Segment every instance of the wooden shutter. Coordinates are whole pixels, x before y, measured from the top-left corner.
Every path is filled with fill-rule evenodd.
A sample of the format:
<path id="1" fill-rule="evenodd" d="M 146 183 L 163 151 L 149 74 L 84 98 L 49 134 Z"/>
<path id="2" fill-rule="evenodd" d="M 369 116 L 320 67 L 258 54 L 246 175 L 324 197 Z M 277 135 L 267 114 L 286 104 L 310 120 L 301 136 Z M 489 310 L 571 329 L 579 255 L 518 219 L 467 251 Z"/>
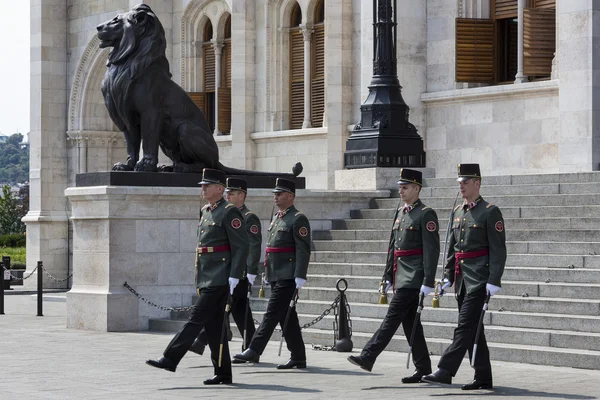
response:
<path id="1" fill-rule="evenodd" d="M 514 18 L 518 16 L 518 0 L 492 0 L 492 5 L 491 14 L 493 19 L 499 19 Z"/>
<path id="2" fill-rule="evenodd" d="M 201 111 L 205 114 L 206 114 L 205 105 L 205 93 L 201 92 L 189 92 L 187 93 L 192 100 Z"/>
<path id="3" fill-rule="evenodd" d="M 230 133 L 231 129 L 231 89 L 222 87 L 218 89 L 218 120 L 219 131 L 223 133 Z"/>
<path id="4" fill-rule="evenodd" d="M 313 50 L 312 59 L 313 63 L 311 89 L 311 123 L 312 127 L 323 127 L 323 120 L 325 93 L 324 83 L 325 69 L 325 56 L 324 52 L 325 48 L 325 37 L 324 24 L 315 25 L 313 39 Z"/>
<path id="5" fill-rule="evenodd" d="M 531 6 L 531 8 L 546 9 L 556 9 L 556 0 L 533 0 L 533 2 Z"/>
<path id="6" fill-rule="evenodd" d="M 226 39 L 224 43 L 223 53 L 222 58 L 222 77 L 221 86 L 224 87 L 231 88 L 231 39 Z"/>
<path id="7" fill-rule="evenodd" d="M 555 9 L 536 9 L 526 8 L 524 11 L 524 52 L 523 56 L 524 66 L 524 74 L 530 76 L 547 76 L 551 75 L 552 67 L 552 61 L 556 48 L 556 40 Z"/>
<path id="8" fill-rule="evenodd" d="M 215 92 L 215 54 L 211 44 L 207 43 L 203 45 L 203 58 L 204 80 L 204 92 Z"/>
<path id="9" fill-rule="evenodd" d="M 466 19 L 456 18 L 456 82 L 477 82 L 486 83 L 493 82 L 494 78 L 494 55 L 495 51 L 494 46 L 494 21 L 486 19 Z"/>
<path id="10" fill-rule="evenodd" d="M 290 30 L 290 129 L 301 129 L 304 117 L 304 42 L 303 35 L 299 28 L 294 28 Z"/>

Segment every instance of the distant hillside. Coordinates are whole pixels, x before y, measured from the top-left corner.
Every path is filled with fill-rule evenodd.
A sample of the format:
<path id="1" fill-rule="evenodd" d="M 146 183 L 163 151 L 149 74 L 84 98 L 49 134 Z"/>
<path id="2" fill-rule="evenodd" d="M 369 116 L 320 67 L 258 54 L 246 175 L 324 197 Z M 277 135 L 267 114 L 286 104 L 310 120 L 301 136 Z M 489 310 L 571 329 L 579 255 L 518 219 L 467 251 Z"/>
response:
<path id="1" fill-rule="evenodd" d="M 23 143 L 23 135 L 19 133 L 7 137 L 3 136 L 0 140 L 0 183 L 6 183 L 10 185 L 15 185 L 29 180 L 29 143 Z"/>

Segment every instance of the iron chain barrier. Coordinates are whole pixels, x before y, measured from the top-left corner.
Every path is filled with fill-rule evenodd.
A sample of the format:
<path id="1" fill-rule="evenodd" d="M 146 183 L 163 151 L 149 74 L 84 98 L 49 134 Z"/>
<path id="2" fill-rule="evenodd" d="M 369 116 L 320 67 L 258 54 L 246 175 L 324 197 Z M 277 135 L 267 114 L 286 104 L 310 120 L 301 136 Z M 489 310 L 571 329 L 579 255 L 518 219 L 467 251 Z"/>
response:
<path id="1" fill-rule="evenodd" d="M 11 270 L 6 268 L 2 263 L 2 268 L 9 273 L 11 282 L 12 281 L 23 281 L 29 278 L 36 272 L 37 268 L 37 265 L 34 269 L 29 275 L 21 277 L 18 277 L 12 274 Z"/>

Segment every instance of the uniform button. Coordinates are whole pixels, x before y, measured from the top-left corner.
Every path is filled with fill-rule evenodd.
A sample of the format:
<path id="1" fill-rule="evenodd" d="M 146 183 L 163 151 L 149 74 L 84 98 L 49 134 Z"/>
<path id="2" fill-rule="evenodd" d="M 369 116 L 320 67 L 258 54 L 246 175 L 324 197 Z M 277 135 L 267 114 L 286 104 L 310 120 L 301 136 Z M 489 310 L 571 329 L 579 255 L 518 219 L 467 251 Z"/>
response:
<path id="1" fill-rule="evenodd" d="M 461 263 L 464 263 L 464 260 L 461 260 Z"/>
<path id="2" fill-rule="evenodd" d="M 463 227 L 462 231 L 464 232 L 465 230 Z"/>
<path id="3" fill-rule="evenodd" d="M 466 217 L 462 219 L 464 220 L 462 221 L 466 221 Z"/>
<path id="4" fill-rule="evenodd" d="M 464 242 L 463 238 L 462 240 L 461 238 L 461 242 Z"/>
<path id="5" fill-rule="evenodd" d="M 227 259 L 223 258 L 222 257 L 222 261 L 225 261 Z"/>
<path id="6" fill-rule="evenodd" d="M 400 238 L 399 241 L 402 241 L 402 238 Z"/>
<path id="7" fill-rule="evenodd" d="M 201 242 L 198 242 L 198 244 L 201 244 Z"/>
<path id="8" fill-rule="evenodd" d="M 201 230 L 201 233 L 204 233 L 204 230 Z"/>
<path id="9" fill-rule="evenodd" d="M 292 261 L 291 257 L 289 260 L 290 261 Z"/>
<path id="10" fill-rule="evenodd" d="M 401 228 L 400 231 L 403 231 L 403 228 Z"/>

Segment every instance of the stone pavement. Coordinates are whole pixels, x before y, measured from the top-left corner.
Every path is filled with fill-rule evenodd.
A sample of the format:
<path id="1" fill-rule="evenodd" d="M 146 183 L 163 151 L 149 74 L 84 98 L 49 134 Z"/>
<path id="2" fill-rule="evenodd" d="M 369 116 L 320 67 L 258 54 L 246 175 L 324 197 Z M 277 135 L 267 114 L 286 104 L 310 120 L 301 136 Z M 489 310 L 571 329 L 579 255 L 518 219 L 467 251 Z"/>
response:
<path id="1" fill-rule="evenodd" d="M 66 329 L 65 303 L 61 301 L 44 301 L 44 317 L 36 317 L 35 296 L 15 293 L 5 297 L 5 315 L 0 315 L 0 400 L 75 399 L 177 399 L 211 397 L 222 398 L 266 399 L 272 396 L 284 396 L 291 399 L 339 399 L 380 399 L 393 396 L 408 399 L 436 398 L 453 399 L 477 399 L 500 396 L 509 399 L 560 399 L 583 400 L 600 398 L 600 371 L 571 369 L 499 362 L 493 362 L 495 383 L 495 389 L 470 392 L 460 391 L 460 385 L 472 379 L 472 371 L 465 360 L 452 386 L 439 387 L 426 384 L 402 385 L 399 380 L 410 372 L 405 369 L 406 353 L 383 352 L 371 373 L 362 370 L 346 361 L 347 354 L 308 350 L 308 366 L 307 370 L 277 371 L 275 364 L 286 361 L 288 353 L 284 350 L 281 357 L 277 357 L 278 342 L 271 342 L 262 357 L 263 362 L 256 365 L 234 365 L 234 385 L 211 387 L 202 385 L 202 380 L 213 375 L 209 357 L 188 353 L 175 373 L 154 369 L 144 364 L 145 359 L 159 357 L 173 334 L 139 333 L 103 333 Z M 241 342 L 235 338 L 231 343 L 232 352 L 238 352 Z M 60 300 L 65 294 L 54 294 L 54 300 Z"/>

